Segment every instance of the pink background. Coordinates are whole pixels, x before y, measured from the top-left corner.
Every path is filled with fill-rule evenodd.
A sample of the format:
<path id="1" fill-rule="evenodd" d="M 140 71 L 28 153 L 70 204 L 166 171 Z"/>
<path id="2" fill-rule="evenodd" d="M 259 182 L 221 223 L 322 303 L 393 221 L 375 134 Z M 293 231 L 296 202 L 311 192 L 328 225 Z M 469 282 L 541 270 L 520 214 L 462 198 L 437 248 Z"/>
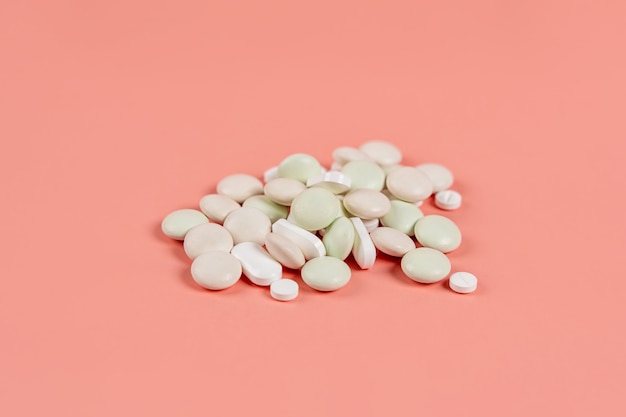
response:
<path id="1" fill-rule="evenodd" d="M 626 8 L 623 1 L 315 1 L 4 1 L 0 5 L 0 104 L 2 252 L 0 302 L 0 416 L 226 416 L 540 416 L 625 416 L 625 210 Z M 226 174 L 245 172 L 258 175 L 290 153 L 306 151 L 328 165 L 333 148 L 377 138 L 391 141 L 403 149 L 407 163 L 440 162 L 453 169 L 466 204 L 451 216 L 464 231 L 464 245 L 451 256 L 454 270 L 470 270 L 480 278 L 479 291 L 466 297 L 452 293 L 443 283 L 427 286 L 409 281 L 391 258 L 380 259 L 371 271 L 356 271 L 348 288 L 326 295 L 303 287 L 296 303 L 274 303 L 267 290 L 242 282 L 222 293 L 203 291 L 193 283 L 181 245 L 160 235 L 159 222 L 170 210 L 193 206 Z"/>

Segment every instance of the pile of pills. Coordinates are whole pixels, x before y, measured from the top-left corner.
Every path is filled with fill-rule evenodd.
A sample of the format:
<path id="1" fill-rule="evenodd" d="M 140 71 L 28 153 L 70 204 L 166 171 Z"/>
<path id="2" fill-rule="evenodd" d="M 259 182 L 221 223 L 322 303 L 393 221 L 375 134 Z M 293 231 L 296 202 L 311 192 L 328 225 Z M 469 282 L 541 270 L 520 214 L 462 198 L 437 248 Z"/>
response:
<path id="1" fill-rule="evenodd" d="M 289 301 L 297 297 L 299 289 L 298 282 L 283 277 L 283 268 L 299 270 L 304 283 L 318 291 L 335 291 L 348 284 L 351 277 L 351 269 L 345 261 L 351 254 L 361 270 L 374 266 L 378 251 L 393 257 L 401 258 L 401 269 L 409 278 L 420 283 L 437 283 L 450 275 L 452 265 L 446 254 L 458 248 L 461 243 L 461 232 L 453 221 L 442 215 L 424 215 L 420 208 L 424 200 L 434 195 L 434 204 L 442 210 L 455 210 L 461 206 L 461 194 L 449 189 L 453 183 L 453 174 L 442 165 L 429 163 L 416 166 L 401 165 L 402 153 L 394 145 L 381 141 L 369 141 L 359 148 L 339 147 L 331 154 L 334 161 L 328 171 L 312 155 L 298 154 L 287 156 L 278 166 L 268 169 L 262 179 L 246 174 L 237 174 L 224 177 L 217 185 L 216 193 L 204 196 L 199 203 L 199 209 L 176 210 L 165 217 L 161 229 L 168 237 L 183 241 L 184 251 L 191 260 L 191 275 L 197 284 L 210 290 L 221 290 L 233 286 L 243 275 L 256 285 L 269 287 L 271 296 L 276 300 Z M 459 293 L 472 293 L 477 287 L 477 278 L 469 272 L 455 272 L 449 277 L 449 288 Z"/>

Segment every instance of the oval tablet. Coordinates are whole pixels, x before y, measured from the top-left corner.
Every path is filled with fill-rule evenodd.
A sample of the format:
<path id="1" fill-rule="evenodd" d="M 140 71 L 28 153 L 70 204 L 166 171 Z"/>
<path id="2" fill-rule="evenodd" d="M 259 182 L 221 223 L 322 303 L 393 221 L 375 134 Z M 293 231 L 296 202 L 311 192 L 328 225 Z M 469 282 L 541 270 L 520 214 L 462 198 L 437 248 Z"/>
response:
<path id="1" fill-rule="evenodd" d="M 351 271 L 348 265 L 344 262 L 336 258 L 328 256 L 323 256 L 309 260 L 303 267 L 301 271 L 301 275 L 304 282 L 311 287 L 319 291 L 333 291 L 344 287 L 349 281 L 351 277 Z"/>
<path id="2" fill-rule="evenodd" d="M 351 189 L 355 190 L 365 188 L 380 191 L 384 188 L 385 182 L 385 173 L 381 167 L 374 162 L 368 161 L 353 161 L 343 165 L 342 172 L 350 178 L 352 184 Z"/>
<path id="3" fill-rule="evenodd" d="M 239 203 L 241 203 L 251 196 L 261 194 L 263 193 L 263 183 L 257 178 L 251 175 L 245 174 L 235 174 L 223 178 L 217 185 L 217 193 L 229 197 Z"/>
<path id="4" fill-rule="evenodd" d="M 326 249 L 326 254 L 329 256 L 344 260 L 348 257 L 351 252 L 354 245 L 355 237 L 355 232 L 353 224 L 347 217 L 338 217 L 331 225 L 326 228 L 323 238 L 323 243 Z"/>
<path id="5" fill-rule="evenodd" d="M 403 166 L 395 169 L 388 174 L 386 180 L 387 189 L 396 197 L 401 200 L 411 202 L 416 202 L 427 198 L 433 193 L 433 187 L 429 178 L 422 172 L 416 168 Z"/>
<path id="6" fill-rule="evenodd" d="M 376 257 L 376 249 L 370 236 L 361 219 L 357 217 L 353 217 L 349 219 L 353 224 L 355 231 L 355 240 L 352 252 L 354 258 L 361 269 L 368 269 L 375 263 Z"/>
<path id="7" fill-rule="evenodd" d="M 274 233 L 271 233 L 266 236 L 265 242 L 265 246 L 270 255 L 284 266 L 293 269 L 299 269 L 304 265 L 305 261 L 304 255 L 296 243 L 282 235 Z"/>
<path id="8" fill-rule="evenodd" d="M 184 239 L 183 247 L 185 252 L 189 258 L 193 259 L 205 252 L 219 250 L 217 251 L 230 252 L 233 246 L 233 239 L 229 232 L 223 227 L 214 223 L 203 223 L 189 230 Z"/>
<path id="9" fill-rule="evenodd" d="M 413 236 L 416 222 L 424 216 L 423 212 L 413 204 L 400 200 L 394 200 L 390 202 L 390 209 L 380 220 L 383 226 L 390 227 L 398 230 L 409 236 Z"/>
<path id="10" fill-rule="evenodd" d="M 433 248 L 445 253 L 450 252 L 456 249 L 460 246 L 462 238 L 460 230 L 453 221 L 446 217 L 438 215 L 427 215 L 416 222 L 414 230 L 416 238 L 422 246 Z"/>
<path id="11" fill-rule="evenodd" d="M 340 202 L 334 194 L 327 190 L 320 188 L 309 188 L 296 196 L 292 203 L 290 211 L 290 218 L 294 223 L 308 231 L 316 231 L 325 228 L 337 217 L 340 210 Z"/>
<path id="12" fill-rule="evenodd" d="M 291 155 L 286 158 L 279 164 L 278 171 L 278 177 L 283 178 L 289 178 L 297 180 L 303 183 L 306 183 L 308 179 L 320 175 L 321 171 L 321 166 L 317 160 L 317 159 L 310 155 L 300 153 Z"/>
<path id="13" fill-rule="evenodd" d="M 324 244 L 316 235 L 297 226 L 284 219 L 280 219 L 272 225 L 272 232 L 279 234 L 289 239 L 298 245 L 307 260 L 313 258 L 326 255 Z"/>
<path id="14" fill-rule="evenodd" d="M 432 283 L 440 281 L 446 277 L 449 273 L 451 268 L 450 262 L 446 255 L 439 251 L 431 248 L 420 247 L 411 250 L 402 257 L 401 264 L 401 268 L 406 275 L 413 280 L 422 283 Z"/>
<path id="15" fill-rule="evenodd" d="M 440 191 L 445 190 L 451 187 L 454 181 L 453 175 L 451 171 L 442 165 L 433 163 L 428 163 L 424 164 L 419 164 L 416 168 L 423 172 L 430 180 L 433 185 L 433 191 L 436 192 Z"/>
<path id="16" fill-rule="evenodd" d="M 260 286 L 268 286 L 273 282 L 281 278 L 282 274 L 282 266 L 265 251 L 260 245 L 253 242 L 243 242 L 234 246 L 231 253 L 234 257 L 238 259 L 241 264 L 244 274 L 253 283 Z"/>
<path id="17" fill-rule="evenodd" d="M 208 219 L 201 211 L 190 209 L 181 209 L 170 213 L 162 220 L 161 228 L 164 234 L 172 239 L 183 240 L 187 232 L 192 228 L 200 224 L 208 223 Z"/>
<path id="18" fill-rule="evenodd" d="M 362 160 L 367 161 L 373 160 L 366 154 L 362 151 L 358 149 L 351 147 L 340 147 L 333 150 L 332 156 L 334 160 L 339 168 L 344 165 L 350 162 Z"/>
<path id="19" fill-rule="evenodd" d="M 455 292 L 464 294 L 472 292 L 476 290 L 477 286 L 477 278 L 472 274 L 468 272 L 455 272 L 450 276 L 449 283 L 450 288 Z"/>
<path id="20" fill-rule="evenodd" d="M 354 216 L 359 217 L 364 220 L 377 219 L 385 215 L 390 210 L 391 206 L 390 200 L 381 192 L 370 189 L 359 189 L 348 192 L 344 198 L 343 203 L 344 207 Z"/>
<path id="21" fill-rule="evenodd" d="M 282 205 L 287 206 L 291 205 L 293 200 L 297 195 L 306 190 L 306 186 L 302 182 L 289 178 L 277 178 L 270 181 L 265 185 L 264 190 L 265 195 L 275 202 Z"/>
<path id="22" fill-rule="evenodd" d="M 299 287 L 297 283 L 290 279 L 279 279 L 279 280 L 272 282 L 270 286 L 270 293 L 271 297 L 277 300 L 282 301 L 289 301 L 295 299 L 298 295 L 299 291 Z"/>
<path id="23" fill-rule="evenodd" d="M 270 233 L 272 223 L 268 216 L 258 209 L 253 207 L 242 207 L 230 213 L 226 218 L 224 222 L 224 227 L 229 231 L 233 238 L 234 243 L 237 244 L 244 242 L 254 242 L 260 245 L 264 244 L 266 235 Z"/>
<path id="24" fill-rule="evenodd" d="M 202 254 L 195 258 L 191 266 L 191 274 L 195 282 L 205 288 L 212 290 L 222 290 L 230 287 L 236 283 L 240 278 L 242 273 L 242 267 L 239 261 L 235 257 L 228 253 L 223 251 L 209 251 Z"/>
<path id="25" fill-rule="evenodd" d="M 375 162 L 383 166 L 399 164 L 402 158 L 402 154 L 399 149 L 390 143 L 383 141 L 370 141 L 363 144 L 360 148 L 360 150 L 370 157 Z"/>
<path id="26" fill-rule="evenodd" d="M 385 254 L 396 257 L 400 257 L 404 255 L 409 251 L 415 248 L 415 244 L 412 239 L 402 232 L 393 228 L 385 227 L 380 227 L 370 233 L 370 236 L 376 248 Z"/>
<path id="27" fill-rule="evenodd" d="M 272 223 L 282 218 L 286 218 L 288 214 L 288 210 L 285 206 L 278 204 L 273 201 L 268 197 L 263 195 L 258 195 L 247 198 L 243 203 L 241 207 L 253 207 L 258 209 L 268 216 Z"/>
<path id="28" fill-rule="evenodd" d="M 200 208 L 205 215 L 211 220 L 217 223 L 222 224 L 227 215 L 231 212 L 241 207 L 241 205 L 231 198 L 224 195 L 216 194 L 210 194 L 203 197 L 202 198 L 199 203 Z"/>

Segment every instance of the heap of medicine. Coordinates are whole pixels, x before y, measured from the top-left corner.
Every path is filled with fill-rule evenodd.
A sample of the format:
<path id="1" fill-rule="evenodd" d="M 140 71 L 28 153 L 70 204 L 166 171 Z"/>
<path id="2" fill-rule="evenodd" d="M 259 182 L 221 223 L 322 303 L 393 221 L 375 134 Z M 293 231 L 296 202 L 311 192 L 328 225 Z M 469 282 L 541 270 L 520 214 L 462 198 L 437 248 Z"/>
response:
<path id="1" fill-rule="evenodd" d="M 332 154 L 334 160 L 329 171 L 322 167 L 315 157 L 305 154 L 292 154 L 264 173 L 264 181 L 246 173 L 226 176 L 217 185 L 217 193 L 204 196 L 199 203 L 200 210 L 190 209 L 177 210 L 167 215 L 162 222 L 162 230 L 168 237 L 183 241 L 184 251 L 191 260 L 191 275 L 197 284 L 210 290 L 221 290 L 233 286 L 244 274 L 253 284 L 270 287 L 270 295 L 277 300 L 288 301 L 297 297 L 299 288 L 296 281 L 282 277 L 283 268 L 300 269 L 303 282 L 318 291 L 332 291 L 340 289 L 350 281 L 352 271 L 345 261 L 351 254 L 361 270 L 373 267 L 378 251 L 390 256 L 400 258 L 402 271 L 412 280 L 422 283 L 433 283 L 443 280 L 450 274 L 451 264 L 446 254 L 458 248 L 461 243 L 461 232 L 453 221 L 441 215 L 424 215 L 419 207 L 424 200 L 434 195 L 435 205 L 444 210 L 455 210 L 461 206 L 461 194 L 449 189 L 453 183 L 453 174 L 442 165 L 430 163 L 413 166 L 401 166 L 402 154 L 394 145 L 381 141 L 369 141 L 359 148 L 339 147 Z M 469 272 L 454 272 L 449 279 L 450 288 L 459 293 L 472 293 L 477 287 L 477 278 Z"/>

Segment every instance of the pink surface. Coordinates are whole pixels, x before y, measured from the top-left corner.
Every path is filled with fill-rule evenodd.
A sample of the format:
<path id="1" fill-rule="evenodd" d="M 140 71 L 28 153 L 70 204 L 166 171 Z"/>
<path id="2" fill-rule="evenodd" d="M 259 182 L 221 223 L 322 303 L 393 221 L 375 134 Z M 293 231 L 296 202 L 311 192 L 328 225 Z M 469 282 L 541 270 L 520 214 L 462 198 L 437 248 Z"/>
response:
<path id="1" fill-rule="evenodd" d="M 625 416 L 625 371 L 625 186 L 626 8 L 622 1 L 438 2 L 387 2 L 65 1 L 3 1 L 0 5 L 0 122 L 3 231 L 0 302 L 0 416 L 226 416 L 540 416 Z M 296 303 L 278 303 L 264 290 L 243 281 L 225 292 L 211 293 L 194 285 L 181 245 L 160 235 L 159 222 L 172 209 L 191 207 L 224 176 L 239 171 L 258 175 L 292 152 L 309 152 L 328 164 L 333 148 L 375 138 L 392 141 L 403 149 L 408 163 L 440 162 L 452 168 L 465 201 L 462 210 L 449 214 L 464 231 L 464 245 L 451 256 L 454 270 L 468 270 L 479 276 L 479 291 L 469 296 L 456 295 L 441 284 L 426 286 L 409 281 L 390 258 L 379 260 L 371 271 L 355 272 L 349 287 L 328 295 L 303 287 Z M 429 203 L 423 211 L 440 212 Z"/>

